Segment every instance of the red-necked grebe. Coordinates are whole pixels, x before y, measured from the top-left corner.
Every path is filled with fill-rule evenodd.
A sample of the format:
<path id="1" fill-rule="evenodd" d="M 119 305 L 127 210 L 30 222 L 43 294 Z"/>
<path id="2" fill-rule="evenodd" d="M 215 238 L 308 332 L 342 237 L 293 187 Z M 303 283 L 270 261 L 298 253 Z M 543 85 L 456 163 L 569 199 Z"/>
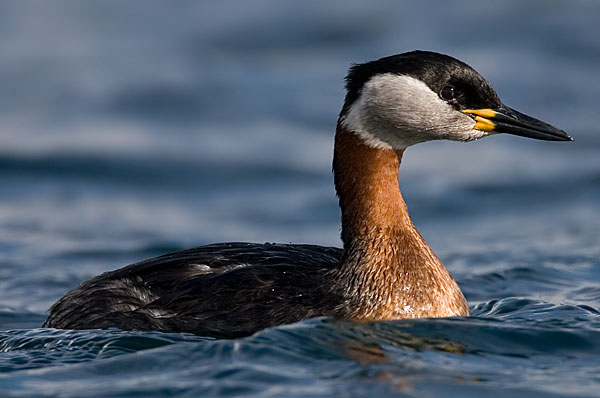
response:
<path id="1" fill-rule="evenodd" d="M 333 165 L 335 184 L 342 213 L 342 233 L 343 249 L 306 245 L 227 243 L 208 245 L 161 256 L 92 278 L 68 293 L 51 308 L 45 327 L 76 329 L 108 328 L 186 332 L 218 337 L 234 337 L 247 335 L 263 328 L 320 316 L 366 321 L 426 317 L 468 316 L 469 309 L 461 290 L 412 223 L 398 186 L 398 169 L 404 149 L 414 144 L 431 140 L 472 141 L 495 133 L 506 133 L 543 140 L 568 141 L 572 138 L 563 131 L 504 106 L 491 85 L 469 66 L 451 57 L 431 52 L 415 51 L 352 66 L 346 78 L 347 95 L 337 123 Z"/>

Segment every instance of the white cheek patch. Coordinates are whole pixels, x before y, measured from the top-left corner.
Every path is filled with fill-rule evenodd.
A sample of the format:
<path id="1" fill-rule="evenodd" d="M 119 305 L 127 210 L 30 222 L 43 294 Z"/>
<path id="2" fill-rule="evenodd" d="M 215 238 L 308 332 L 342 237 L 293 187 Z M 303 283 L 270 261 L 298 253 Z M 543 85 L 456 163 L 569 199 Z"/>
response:
<path id="1" fill-rule="evenodd" d="M 364 140 L 366 144 L 374 148 L 383 149 L 392 149 L 391 145 L 383 141 L 369 131 L 369 129 L 363 124 L 362 117 L 363 111 L 365 107 L 363 96 L 362 94 L 352 105 L 346 115 L 342 118 L 341 123 L 344 128 L 355 133 Z"/>
<path id="2" fill-rule="evenodd" d="M 341 122 L 345 128 L 358 134 L 371 147 L 403 149 L 420 142 L 443 139 L 462 141 L 469 141 L 483 137 L 489 133 L 473 130 L 475 122 L 471 117 L 456 110 L 444 101 L 423 82 L 410 76 L 389 73 L 373 76 L 363 87 L 359 98 L 354 102 Z"/>

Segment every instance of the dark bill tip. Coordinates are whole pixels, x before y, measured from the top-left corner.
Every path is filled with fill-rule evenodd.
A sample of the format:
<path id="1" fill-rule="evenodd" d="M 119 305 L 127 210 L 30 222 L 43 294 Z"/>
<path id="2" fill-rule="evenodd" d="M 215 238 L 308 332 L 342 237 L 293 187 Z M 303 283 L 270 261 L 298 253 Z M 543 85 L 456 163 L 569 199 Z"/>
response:
<path id="1" fill-rule="evenodd" d="M 542 121 L 519 112 L 503 105 L 500 109 L 496 110 L 495 116 L 489 119 L 495 124 L 494 131 L 498 133 L 504 133 L 536 139 L 554 141 L 573 141 L 573 138 L 566 132 Z"/>

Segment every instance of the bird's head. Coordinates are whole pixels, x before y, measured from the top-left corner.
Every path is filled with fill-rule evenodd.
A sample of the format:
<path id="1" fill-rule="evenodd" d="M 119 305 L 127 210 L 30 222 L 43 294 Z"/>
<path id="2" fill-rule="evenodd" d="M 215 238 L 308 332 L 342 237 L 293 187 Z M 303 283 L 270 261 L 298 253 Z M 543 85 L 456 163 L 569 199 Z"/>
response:
<path id="1" fill-rule="evenodd" d="M 502 104 L 492 85 L 468 65 L 447 55 L 423 51 L 414 51 L 380 59 L 351 67 L 346 79 L 347 94 L 339 122 L 344 128 L 357 134 L 368 144 L 375 147 L 401 149 L 420 142 L 444 139 L 458 141 L 472 141 L 492 134 L 505 133 L 542 140 L 567 141 L 573 140 L 566 132 L 541 121 L 516 111 Z"/>

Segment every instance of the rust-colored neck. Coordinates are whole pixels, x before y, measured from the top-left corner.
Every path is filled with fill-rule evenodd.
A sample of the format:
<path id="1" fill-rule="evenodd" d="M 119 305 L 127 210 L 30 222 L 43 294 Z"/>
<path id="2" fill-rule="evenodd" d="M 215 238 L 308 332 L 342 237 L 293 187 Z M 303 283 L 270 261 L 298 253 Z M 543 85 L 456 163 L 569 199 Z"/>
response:
<path id="1" fill-rule="evenodd" d="M 391 232 L 395 230 L 404 228 L 412 225 L 405 203 L 402 198 L 398 183 L 398 172 L 403 151 L 399 150 L 374 148 L 369 146 L 359 137 L 338 126 L 335 139 L 334 160 L 333 165 L 336 189 L 339 199 L 342 212 L 342 239 L 345 245 L 349 245 L 355 239 L 363 239 L 375 230 Z"/>
<path id="2" fill-rule="evenodd" d="M 344 244 L 344 253 L 339 276 L 351 304 L 349 311 L 342 316 L 355 319 L 374 320 L 462 315 L 468 315 L 469 311 L 462 293 L 448 272 L 413 225 L 398 185 L 398 170 L 403 150 L 375 148 L 368 145 L 357 135 L 338 125 L 336 133 L 333 165 L 336 189 L 339 199 L 342 215 L 342 240 Z"/>

